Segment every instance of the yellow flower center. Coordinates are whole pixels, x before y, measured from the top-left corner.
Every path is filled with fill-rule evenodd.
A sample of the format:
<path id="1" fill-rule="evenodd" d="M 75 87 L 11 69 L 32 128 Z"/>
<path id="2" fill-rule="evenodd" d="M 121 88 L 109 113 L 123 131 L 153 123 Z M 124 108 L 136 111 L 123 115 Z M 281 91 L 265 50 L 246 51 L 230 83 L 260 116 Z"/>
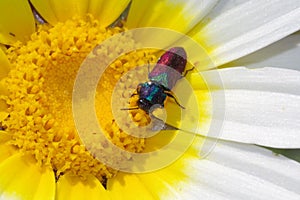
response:
<path id="1" fill-rule="evenodd" d="M 12 138 L 9 143 L 19 148 L 21 152 L 32 154 L 41 166 L 51 166 L 57 177 L 67 172 L 85 178 L 90 175 L 94 175 L 102 182 L 115 175 L 116 170 L 106 166 L 94 157 L 87 151 L 77 135 L 72 113 L 72 92 L 76 75 L 81 64 L 86 57 L 95 46 L 113 35 L 122 32 L 125 28 L 101 28 L 98 22 L 90 17 L 84 20 L 76 19 L 57 24 L 53 27 L 46 25 L 39 26 L 37 31 L 26 44 L 17 43 L 7 51 L 7 56 L 14 67 L 2 83 L 7 89 L 7 94 L 0 97 L 6 102 L 8 115 L 1 123 L 7 132 L 11 134 Z M 119 58 L 107 69 L 97 87 L 103 89 L 96 96 L 96 102 L 97 112 L 100 124 L 105 128 L 107 136 L 114 144 L 125 150 L 132 152 L 142 152 L 145 147 L 145 139 L 129 136 L 118 127 L 113 118 L 110 99 L 114 87 L 121 75 L 130 69 L 156 59 L 152 51 L 140 51 L 130 53 Z M 141 125 L 147 124 L 148 119 L 143 111 L 134 110 L 131 114 L 132 118 Z M 120 42 L 135 46 L 134 42 L 125 40 Z M 128 106 L 135 106 L 133 102 Z"/>

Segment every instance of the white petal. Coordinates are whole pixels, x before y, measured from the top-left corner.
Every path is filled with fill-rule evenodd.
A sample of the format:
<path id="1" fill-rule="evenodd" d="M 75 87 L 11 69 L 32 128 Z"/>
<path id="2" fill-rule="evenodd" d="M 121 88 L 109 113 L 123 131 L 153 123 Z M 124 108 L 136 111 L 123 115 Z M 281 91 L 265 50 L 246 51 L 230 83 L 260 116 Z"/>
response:
<path id="1" fill-rule="evenodd" d="M 278 93 L 286 93 L 296 95 L 300 95 L 300 71 L 288 69 L 267 67 L 254 69 L 250 69 L 243 67 L 235 67 L 233 68 L 228 68 L 217 70 L 206 71 L 202 73 L 205 78 L 209 80 L 209 87 L 216 88 L 220 88 L 220 82 L 215 81 L 214 77 L 218 74 L 222 80 L 224 89 L 229 90 L 237 89 L 244 90 L 251 90 L 271 92 Z"/>
<path id="2" fill-rule="evenodd" d="M 244 66 L 254 68 L 265 66 L 272 67 L 281 67 L 293 69 L 300 69 L 300 64 L 299 66 L 300 60 L 300 33 L 297 33 L 283 39 L 254 53 L 241 58 L 230 63 L 226 64 L 226 67 L 235 66 Z"/>
<path id="3" fill-rule="evenodd" d="M 272 43 L 300 29 L 300 1 L 296 0 L 284 1 L 281 0 L 265 1 L 250 0 L 239 4 L 235 7 L 229 6 L 229 9 L 218 9 L 222 11 L 219 15 L 214 14 L 207 16 L 206 21 L 203 22 L 192 31 L 190 35 L 197 41 L 204 46 L 217 66 L 231 61 L 251 53 Z"/>
<path id="4" fill-rule="evenodd" d="M 293 70 L 273 68 L 252 69 L 240 68 L 230 68 L 232 69 L 215 70 L 203 73 L 203 76 L 210 82 L 209 86 L 219 88 L 222 86 L 213 83 L 213 78 L 218 72 L 224 82 L 226 102 L 218 102 L 214 106 L 215 109 L 225 109 L 225 117 L 222 131 L 219 137 L 222 139 L 247 143 L 250 143 L 279 148 L 300 148 L 300 89 L 300 72 Z M 212 90 L 212 95 L 224 92 L 218 90 Z M 224 120 L 218 116 L 213 116 L 213 119 Z"/>
<path id="5" fill-rule="evenodd" d="M 284 148 L 300 148 L 300 118 L 299 120 L 300 112 L 300 96 L 284 94 L 285 93 L 276 93 L 259 91 L 241 90 L 232 90 L 230 91 L 225 91 L 226 105 L 226 115 L 221 136 L 223 139 L 248 143 L 252 143 L 271 147 Z"/>
<path id="6" fill-rule="evenodd" d="M 292 160 L 274 154 L 268 150 L 251 145 L 246 145 L 226 142 L 222 142 L 217 144 L 215 148 L 207 158 L 200 160 L 194 160 L 189 162 L 188 167 L 185 171 L 189 176 L 192 181 L 188 184 L 184 184 L 177 186 L 181 191 L 182 199 L 231 199 L 279 199 L 277 200 L 286 199 L 300 199 L 300 164 Z"/>

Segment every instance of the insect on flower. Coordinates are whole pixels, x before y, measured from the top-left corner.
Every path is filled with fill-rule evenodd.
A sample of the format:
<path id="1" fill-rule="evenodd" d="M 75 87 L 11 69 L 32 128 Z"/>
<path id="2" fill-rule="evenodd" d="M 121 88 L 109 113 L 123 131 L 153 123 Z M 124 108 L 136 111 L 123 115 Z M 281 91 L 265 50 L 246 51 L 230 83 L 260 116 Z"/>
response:
<path id="1" fill-rule="evenodd" d="M 177 100 L 171 90 L 175 85 L 177 81 L 187 74 L 187 72 L 193 70 L 193 68 L 185 71 L 185 69 L 187 62 L 187 55 L 185 50 L 181 47 L 173 47 L 164 53 L 160 58 L 153 69 L 148 75 L 149 82 L 140 83 L 137 87 L 137 93 L 131 95 L 139 95 L 139 98 L 137 102 L 137 107 L 129 108 L 125 108 L 121 110 L 127 110 L 142 109 L 147 113 L 152 112 L 156 108 L 163 108 L 167 96 L 171 97 L 180 107 L 184 109 L 184 108 Z M 185 72 L 183 76 L 184 70 Z"/>

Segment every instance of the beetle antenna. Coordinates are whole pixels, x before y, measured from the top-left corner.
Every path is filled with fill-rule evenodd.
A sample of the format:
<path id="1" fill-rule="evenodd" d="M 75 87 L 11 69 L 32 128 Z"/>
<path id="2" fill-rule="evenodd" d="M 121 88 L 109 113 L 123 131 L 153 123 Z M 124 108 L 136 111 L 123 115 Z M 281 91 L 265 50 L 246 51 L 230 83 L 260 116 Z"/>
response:
<path id="1" fill-rule="evenodd" d="M 137 93 L 134 93 L 130 96 L 132 97 L 138 95 Z"/>
<path id="2" fill-rule="evenodd" d="M 136 110 L 140 108 L 138 107 L 133 107 L 129 108 L 122 108 L 119 110 Z"/>
<path id="3" fill-rule="evenodd" d="M 150 73 L 150 63 L 151 62 L 147 61 L 148 65 L 147 68 L 148 66 L 148 76 Z"/>

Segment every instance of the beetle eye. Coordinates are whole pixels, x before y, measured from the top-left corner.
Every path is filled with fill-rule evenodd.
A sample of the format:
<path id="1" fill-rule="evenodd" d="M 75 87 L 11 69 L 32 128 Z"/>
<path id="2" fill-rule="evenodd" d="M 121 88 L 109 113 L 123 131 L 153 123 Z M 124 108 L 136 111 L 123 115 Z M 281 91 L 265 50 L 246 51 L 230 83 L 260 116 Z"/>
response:
<path id="1" fill-rule="evenodd" d="M 137 101 L 138 106 L 142 108 L 145 107 L 146 103 L 147 104 L 144 98 L 142 98 L 138 99 L 138 103 Z"/>
<path id="2" fill-rule="evenodd" d="M 140 108 L 147 112 L 148 114 L 150 107 L 151 109 L 152 104 L 146 99 L 142 98 L 140 98 L 137 103 L 139 108 Z"/>

